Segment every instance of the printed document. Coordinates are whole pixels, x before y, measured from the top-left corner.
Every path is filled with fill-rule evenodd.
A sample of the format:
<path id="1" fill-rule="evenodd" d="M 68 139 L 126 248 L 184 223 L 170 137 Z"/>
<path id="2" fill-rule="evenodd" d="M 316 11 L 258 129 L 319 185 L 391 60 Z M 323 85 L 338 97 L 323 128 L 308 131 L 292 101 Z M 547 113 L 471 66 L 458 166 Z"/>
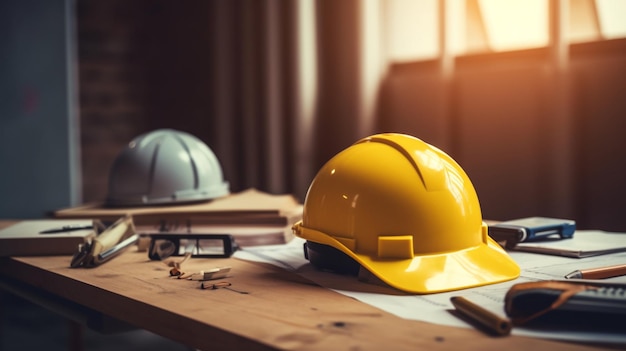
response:
<path id="1" fill-rule="evenodd" d="M 286 245 L 261 246 L 246 248 L 235 253 L 235 257 L 246 260 L 269 263 L 297 273 L 320 285 L 361 301 L 403 318 L 456 327 L 473 327 L 450 313 L 454 308 L 450 301 L 451 296 L 464 296 L 473 302 L 502 316 L 506 315 L 504 311 L 504 297 L 511 286 L 518 283 L 541 280 L 563 280 L 565 275 L 576 270 L 622 264 L 626 263 L 626 252 L 608 254 L 583 258 L 575 258 L 523 252 L 508 252 L 520 266 L 522 270 L 520 277 L 512 281 L 480 287 L 443 293 L 420 295 L 403 294 L 394 289 L 377 286 L 339 275 L 314 269 L 303 256 L 303 239 L 296 238 Z M 512 334 L 552 339 L 585 342 L 621 344 L 626 345 L 626 334 L 607 333 L 602 331 L 582 331 L 538 330 L 517 326 L 512 329 Z M 626 276 L 601 280 L 603 282 L 626 283 Z M 619 234 L 621 239 L 626 240 L 626 233 Z"/>

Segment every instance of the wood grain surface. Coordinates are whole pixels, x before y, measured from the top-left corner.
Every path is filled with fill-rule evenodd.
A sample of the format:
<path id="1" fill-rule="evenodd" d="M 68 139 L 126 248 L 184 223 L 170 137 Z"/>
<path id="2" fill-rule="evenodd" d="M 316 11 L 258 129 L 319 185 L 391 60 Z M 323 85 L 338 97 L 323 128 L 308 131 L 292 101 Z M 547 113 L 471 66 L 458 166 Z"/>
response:
<path id="1" fill-rule="evenodd" d="M 39 291 L 70 300 L 110 317 L 118 319 L 201 350 L 273 350 L 446 350 L 450 349 L 511 350 L 548 350 L 592 349 L 587 346 L 514 336 L 491 337 L 477 330 L 442 326 L 418 321 L 406 320 L 312 283 L 296 274 L 270 265 L 233 259 L 190 259 L 183 264 L 183 271 L 192 272 L 223 266 L 232 267 L 230 276 L 219 281 L 230 281 L 232 290 L 223 288 L 212 290 L 200 288 L 200 282 L 169 277 L 169 268 L 162 262 L 148 260 L 147 253 L 131 248 L 113 260 L 95 268 L 69 268 L 70 256 L 0 258 L 0 277 L 25 283 Z"/>

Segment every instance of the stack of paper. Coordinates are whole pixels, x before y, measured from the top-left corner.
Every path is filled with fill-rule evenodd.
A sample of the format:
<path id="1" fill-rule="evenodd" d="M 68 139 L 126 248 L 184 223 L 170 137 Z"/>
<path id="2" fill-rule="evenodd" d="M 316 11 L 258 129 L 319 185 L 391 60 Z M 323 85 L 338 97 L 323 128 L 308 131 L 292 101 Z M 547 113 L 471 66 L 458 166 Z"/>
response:
<path id="1" fill-rule="evenodd" d="M 63 255 L 75 253 L 78 249 L 78 245 L 83 243 L 96 234 L 93 229 L 70 230 L 64 232 L 62 228 L 78 227 L 89 227 L 93 222 L 89 220 L 24 220 L 0 230 L 0 256 L 28 256 L 51 255 Z"/>
<path id="2" fill-rule="evenodd" d="M 294 237 L 290 227 L 301 218 L 303 206 L 291 195 L 273 195 L 253 189 L 248 190 L 211 201 L 191 204 L 167 206 L 153 206 L 118 208 L 106 207 L 102 204 L 89 204 L 77 207 L 59 210 L 54 213 L 55 218 L 80 218 L 99 219 L 106 222 L 113 221 L 126 214 L 132 215 L 135 226 L 140 234 L 161 233 L 210 234 L 231 234 L 240 246 L 250 246 L 276 244 L 280 244 L 288 242 Z"/>

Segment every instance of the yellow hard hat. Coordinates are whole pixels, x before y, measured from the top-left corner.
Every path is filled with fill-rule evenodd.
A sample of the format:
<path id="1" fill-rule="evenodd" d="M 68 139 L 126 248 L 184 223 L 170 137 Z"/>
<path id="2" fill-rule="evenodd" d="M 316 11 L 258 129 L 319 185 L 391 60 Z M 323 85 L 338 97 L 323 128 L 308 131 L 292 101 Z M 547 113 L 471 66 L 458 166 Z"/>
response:
<path id="1" fill-rule="evenodd" d="M 325 256 L 339 265 L 348 265 L 352 262 L 363 267 L 389 285 L 404 291 L 421 294 L 441 292 L 480 286 L 514 279 L 520 275 L 520 268 L 500 246 L 488 236 L 475 189 L 463 169 L 448 155 L 439 149 L 415 137 L 403 134 L 386 133 L 374 135 L 360 140 L 336 155 L 321 168 L 312 182 L 306 195 L 302 219 L 292 227 L 296 235 L 307 240 L 308 257 L 311 263 L 322 268 L 333 268 L 325 260 Z M 354 268 L 344 267 L 343 271 L 354 273 Z"/>

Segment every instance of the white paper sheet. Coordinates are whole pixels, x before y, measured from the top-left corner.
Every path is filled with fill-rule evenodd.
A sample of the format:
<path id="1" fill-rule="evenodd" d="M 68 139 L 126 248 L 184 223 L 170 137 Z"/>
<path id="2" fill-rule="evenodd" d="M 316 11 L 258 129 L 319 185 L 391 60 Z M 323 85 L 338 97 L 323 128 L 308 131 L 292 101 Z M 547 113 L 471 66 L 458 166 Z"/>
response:
<path id="1" fill-rule="evenodd" d="M 331 273 L 318 271 L 312 268 L 303 255 L 303 239 L 297 238 L 285 245 L 251 247 L 235 253 L 235 257 L 246 260 L 270 263 L 301 275 L 321 285 L 403 318 L 450 326 L 465 327 L 473 327 L 448 312 L 454 309 L 450 301 L 451 296 L 463 296 L 487 309 L 504 316 L 504 296 L 512 285 L 528 281 L 564 279 L 564 276 L 574 270 L 626 263 L 626 252 L 591 257 L 581 259 L 520 252 L 510 252 L 511 257 L 520 265 L 522 272 L 518 279 L 508 282 L 481 287 L 450 292 L 424 295 L 398 295 L 375 292 L 354 291 L 368 284 L 356 281 L 352 284 L 342 284 L 345 288 L 338 288 L 341 284 L 334 284 L 339 280 L 348 278 Z M 536 330 L 515 326 L 511 334 L 563 340 L 600 343 L 626 344 L 626 332 L 618 333 L 549 330 Z M 626 283 L 626 276 L 602 280 L 606 282 Z"/>

